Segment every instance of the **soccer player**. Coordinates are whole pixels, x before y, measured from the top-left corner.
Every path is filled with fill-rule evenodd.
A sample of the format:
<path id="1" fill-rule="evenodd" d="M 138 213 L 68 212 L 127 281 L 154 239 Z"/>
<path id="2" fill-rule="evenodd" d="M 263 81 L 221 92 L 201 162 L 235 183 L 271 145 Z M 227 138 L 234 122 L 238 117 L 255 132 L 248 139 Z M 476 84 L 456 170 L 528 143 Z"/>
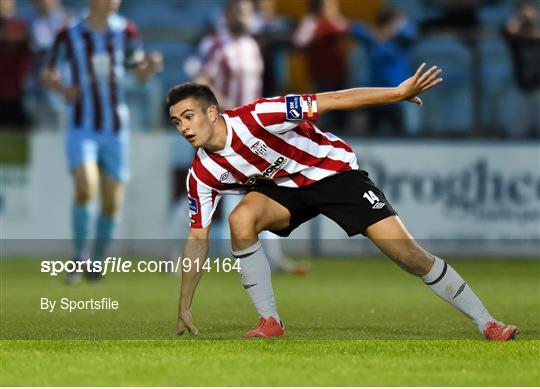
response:
<path id="1" fill-rule="evenodd" d="M 422 105 L 418 95 L 442 82 L 441 70 L 434 66 L 426 71 L 423 63 L 415 74 L 395 88 L 359 88 L 315 94 L 295 95 L 258 100 L 220 115 L 215 97 L 208 87 L 193 83 L 180 85 L 171 89 L 167 98 L 170 116 L 177 130 L 198 150 L 187 179 L 191 228 L 184 252 L 186 258 L 205 258 L 207 254 L 209 230 L 213 212 L 222 195 L 237 192 L 248 192 L 229 216 L 233 254 L 240 262 L 242 282 L 259 315 L 259 325 L 245 334 L 247 338 L 281 336 L 285 332 L 276 307 L 268 263 L 257 237 L 260 231 L 267 229 L 285 237 L 299 225 L 319 214 L 324 214 L 341 226 L 350 236 L 362 233 L 371 239 L 380 250 L 403 269 L 418 277 L 439 296 L 469 317 L 487 339 L 506 341 L 515 337 L 518 328 L 496 321 L 460 275 L 443 260 L 425 251 L 412 237 L 384 195 L 369 178 L 366 172 L 358 169 L 356 157 L 349 145 L 334 135 L 321 131 L 313 124 L 320 115 L 331 110 L 355 109 L 373 105 L 408 101 Z M 191 305 L 195 290 L 202 273 L 195 265 L 183 270 L 177 331 L 180 335 L 187 329 L 193 334 L 198 332 L 192 321 Z"/>
<path id="2" fill-rule="evenodd" d="M 89 226 L 91 218 L 91 203 L 95 197 L 99 183 L 101 198 L 101 211 L 97 221 L 94 247 L 91 258 L 98 261 L 103 257 L 108 243 L 113 236 L 117 223 L 117 216 L 124 194 L 124 184 L 128 177 L 128 144 L 129 140 L 128 111 L 122 86 L 126 71 L 132 69 L 139 81 L 143 82 L 162 68 L 162 58 L 158 52 L 145 57 L 140 36 L 136 25 L 115 14 L 121 2 L 117 0 L 89 0 L 89 14 L 85 18 L 61 31 L 56 38 L 49 61 L 42 74 L 45 85 L 62 95 L 67 103 L 67 123 L 66 148 L 69 166 L 73 176 L 75 195 L 72 211 L 72 228 L 75 250 L 75 258 L 79 260 L 85 257 Z M 61 60 L 70 64 L 71 80 L 63 80 L 56 68 Z M 67 282 L 76 282 L 80 277 L 80 273 L 73 273 L 67 277 Z M 91 278 L 101 278 L 99 273 L 86 273 Z"/>

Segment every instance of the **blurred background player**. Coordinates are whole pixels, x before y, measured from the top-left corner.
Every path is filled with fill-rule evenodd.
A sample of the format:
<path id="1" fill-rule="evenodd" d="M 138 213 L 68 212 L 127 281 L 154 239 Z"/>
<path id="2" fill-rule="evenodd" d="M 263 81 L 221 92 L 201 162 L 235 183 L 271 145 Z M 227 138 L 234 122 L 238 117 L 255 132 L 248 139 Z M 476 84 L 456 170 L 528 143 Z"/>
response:
<path id="1" fill-rule="evenodd" d="M 108 244 L 114 234 L 118 221 L 118 215 L 124 195 L 124 185 L 128 177 L 128 144 L 129 140 L 128 111 L 124 98 L 122 82 L 127 70 L 132 69 L 140 82 L 144 82 L 153 74 L 162 68 L 162 57 L 158 52 L 145 57 L 138 29 L 133 23 L 117 15 L 120 0 L 89 0 L 89 13 L 86 17 L 57 34 L 48 65 L 43 70 L 43 82 L 66 99 L 68 112 L 66 144 L 69 167 L 72 172 L 75 190 L 72 214 L 72 229 L 76 260 L 85 259 L 90 225 L 92 217 L 91 206 L 99 186 L 101 210 L 97 219 L 94 246 L 90 258 L 97 261 L 103 258 Z M 56 66 L 60 61 L 68 61 L 71 69 L 70 80 L 62 80 Z M 66 281 L 75 283 L 80 277 L 80 273 L 72 273 Z M 87 273 L 89 277 L 99 279 L 101 275 L 97 273 Z"/>
<path id="2" fill-rule="evenodd" d="M 252 1 L 248 0 L 232 0 L 226 4 L 223 16 L 219 21 L 215 32 L 203 38 L 199 46 L 200 69 L 193 82 L 203 83 L 210 86 L 222 100 L 221 108 L 225 110 L 258 98 L 258 94 L 262 91 L 263 60 L 257 43 L 249 32 L 249 27 L 253 23 L 254 9 Z"/>
<path id="3" fill-rule="evenodd" d="M 217 31 L 202 39 L 199 48 L 199 62 L 198 69 L 194 78 L 195 82 L 210 86 L 220 101 L 220 109 L 225 110 L 239 106 L 255 100 L 262 95 L 264 63 L 262 55 L 256 40 L 250 35 L 250 26 L 254 26 L 254 3 L 249 0 L 234 0 L 227 3 L 224 10 L 223 18 L 218 22 Z M 261 235 L 262 241 L 268 254 L 268 258 L 272 268 L 297 274 L 304 274 L 308 269 L 307 264 L 292 261 L 286 258 L 281 246 L 279 237 L 265 230 Z M 224 216 L 228 215 L 243 196 L 229 196 L 224 199 L 215 216 L 218 222 L 214 226 L 217 236 L 223 239 L 230 236 Z M 175 186 L 184 182 L 189 165 L 185 165 L 176 170 Z M 174 215 L 180 214 L 175 210 Z"/>

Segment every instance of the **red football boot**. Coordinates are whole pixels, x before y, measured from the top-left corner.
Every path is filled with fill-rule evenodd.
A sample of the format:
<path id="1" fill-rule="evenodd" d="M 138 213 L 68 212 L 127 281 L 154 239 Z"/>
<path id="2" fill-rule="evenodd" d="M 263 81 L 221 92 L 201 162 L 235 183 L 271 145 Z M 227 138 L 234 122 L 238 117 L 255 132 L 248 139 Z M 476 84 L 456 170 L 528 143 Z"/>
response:
<path id="1" fill-rule="evenodd" d="M 490 340 L 499 341 L 503 342 L 515 339 L 516 335 L 518 332 L 518 328 L 513 325 L 505 325 L 504 323 L 496 322 L 490 322 L 484 327 L 483 333 L 486 339 Z"/>
<path id="2" fill-rule="evenodd" d="M 278 322 L 274 317 L 270 317 L 266 319 L 260 316 L 259 322 L 256 328 L 247 332 L 245 335 L 245 339 L 257 338 L 261 338 L 278 337 L 284 335 L 285 330 L 282 322 Z"/>

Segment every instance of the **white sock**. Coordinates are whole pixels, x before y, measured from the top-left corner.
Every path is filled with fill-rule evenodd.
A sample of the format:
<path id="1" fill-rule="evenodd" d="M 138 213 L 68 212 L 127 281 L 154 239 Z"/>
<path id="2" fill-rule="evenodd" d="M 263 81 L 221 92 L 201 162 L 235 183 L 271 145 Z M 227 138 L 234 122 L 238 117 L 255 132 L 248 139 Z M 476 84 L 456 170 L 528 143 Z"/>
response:
<path id="1" fill-rule="evenodd" d="M 440 258 L 434 257 L 435 261 L 430 271 L 422 279 L 437 295 L 445 300 L 469 317 L 478 328 L 482 332 L 486 324 L 491 321 L 495 321 L 480 300 L 457 272 L 453 268 Z"/>
<path id="2" fill-rule="evenodd" d="M 242 283 L 260 317 L 267 318 L 274 317 L 279 323 L 280 319 L 277 312 L 276 303 L 272 287 L 271 278 L 271 271 L 268 261 L 259 241 L 253 245 L 243 250 L 232 252 L 233 256 L 240 259 L 240 270 Z"/>

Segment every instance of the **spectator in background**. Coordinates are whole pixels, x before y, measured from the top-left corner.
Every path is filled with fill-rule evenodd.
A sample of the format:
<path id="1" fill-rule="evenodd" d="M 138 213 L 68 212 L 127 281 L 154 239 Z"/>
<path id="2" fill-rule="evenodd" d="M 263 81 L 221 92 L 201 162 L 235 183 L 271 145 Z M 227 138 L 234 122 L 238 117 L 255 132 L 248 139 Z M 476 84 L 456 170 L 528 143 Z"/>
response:
<path id="1" fill-rule="evenodd" d="M 27 116 L 23 105 L 24 91 L 24 84 L 30 68 L 30 41 L 27 26 L 24 22 L 15 17 L 15 2 L 12 0 L 0 0 L 0 113 L 0 130 L 25 130 L 27 123 Z"/>
<path id="2" fill-rule="evenodd" d="M 255 14 L 252 22 L 250 26 L 250 30 L 259 45 L 262 55 L 264 65 L 262 95 L 268 97 L 283 94 L 287 80 L 287 74 L 286 51 L 290 45 L 290 27 L 288 21 L 276 14 L 276 0 L 256 0 L 255 5 Z"/>
<path id="3" fill-rule="evenodd" d="M 421 33 L 443 32 L 448 31 L 469 33 L 474 31 L 480 24 L 478 13 L 478 4 L 477 0 L 445 0 L 442 4 L 442 12 L 440 16 L 424 20 L 421 24 Z"/>
<path id="4" fill-rule="evenodd" d="M 41 71 L 46 62 L 46 59 L 49 51 L 52 47 L 56 36 L 59 31 L 67 25 L 68 17 L 59 0 L 34 0 L 35 13 L 30 21 L 31 50 L 32 56 L 31 76 L 28 81 L 27 90 L 27 98 L 30 105 L 32 107 L 31 112 L 39 116 L 33 122 L 37 125 L 47 125 L 53 128 L 58 128 L 60 125 L 60 116 L 63 108 L 61 99 L 55 94 L 43 88 L 40 78 Z"/>
<path id="5" fill-rule="evenodd" d="M 395 87 L 410 74 L 409 65 L 410 52 L 417 35 L 416 25 L 409 21 L 406 16 L 389 6 L 385 5 L 379 10 L 374 26 L 369 26 L 362 23 L 353 23 L 350 28 L 351 34 L 362 43 L 369 59 L 369 69 L 370 75 L 369 86 L 388 87 Z M 405 134 L 404 112 L 401 103 L 392 105 L 376 106 L 368 108 L 369 122 L 369 129 L 375 134 L 382 134 L 401 135 Z"/>
<path id="6" fill-rule="evenodd" d="M 348 56 L 347 37 L 348 25 L 340 10 L 338 0 L 310 0 L 310 14 L 304 17 L 301 21 L 293 36 L 293 42 L 297 48 L 303 49 L 307 56 L 308 70 L 315 89 L 321 92 L 345 89 L 347 85 L 347 60 Z M 346 112 L 334 111 L 321 118 L 320 123 L 321 127 L 330 127 L 344 131 L 346 120 Z"/>
<path id="7" fill-rule="evenodd" d="M 504 34 L 511 51 L 514 67 L 514 72 L 517 83 L 523 94 L 524 99 L 517 109 L 513 126 L 509 128 L 511 137 L 522 137 L 530 134 L 540 138 L 540 11 L 535 3 L 531 1 L 525 1 L 518 4 L 515 13 L 505 25 Z"/>

